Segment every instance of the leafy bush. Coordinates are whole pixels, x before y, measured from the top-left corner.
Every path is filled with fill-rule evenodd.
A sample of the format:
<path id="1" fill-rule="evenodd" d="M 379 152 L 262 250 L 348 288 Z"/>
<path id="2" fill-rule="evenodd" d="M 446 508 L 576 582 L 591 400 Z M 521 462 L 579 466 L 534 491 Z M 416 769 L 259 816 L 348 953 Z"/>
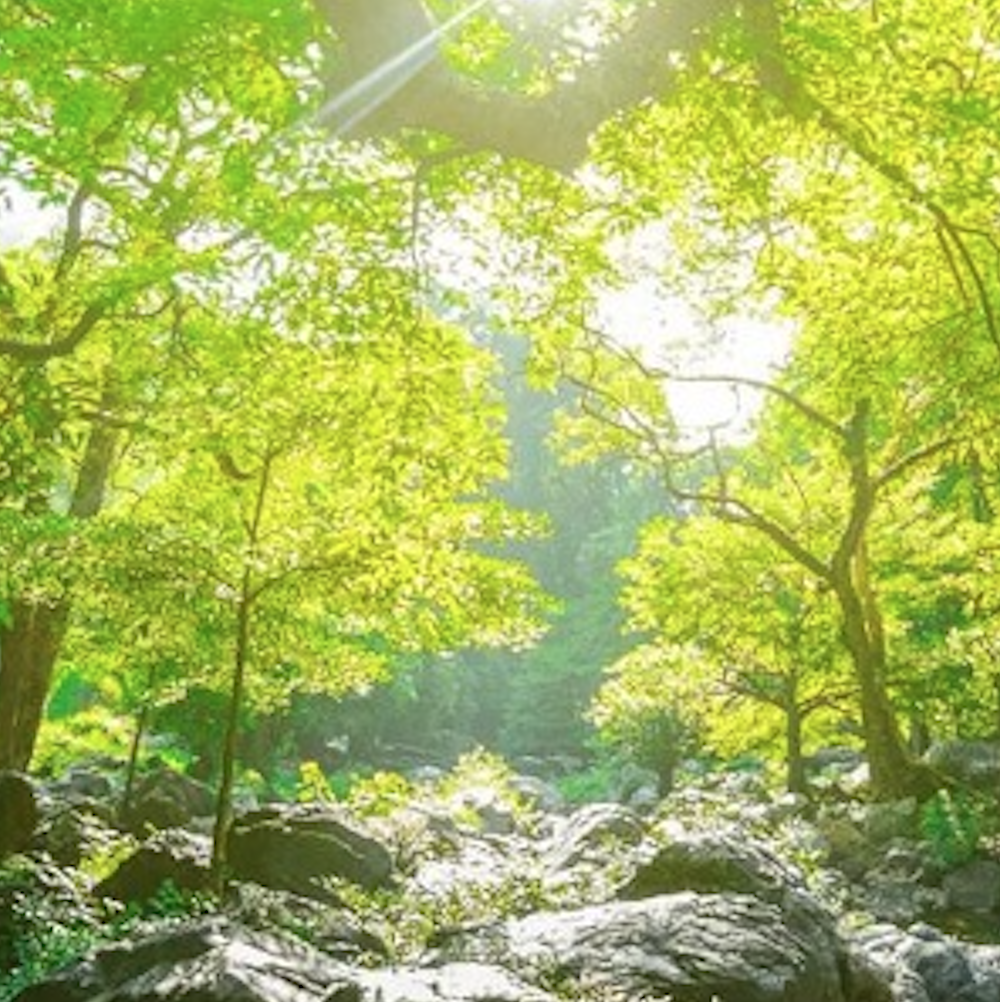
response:
<path id="1" fill-rule="evenodd" d="M 126 761 L 134 730 L 134 723 L 130 718 L 117 715 L 99 705 L 56 721 L 47 720 L 41 728 L 33 762 L 33 768 L 41 774 L 60 775 L 79 762 L 99 757 Z"/>
<path id="2" fill-rule="evenodd" d="M 921 834 L 928 843 L 931 855 L 935 862 L 945 866 L 955 866 L 969 861 L 975 856 L 984 827 L 984 807 L 967 794 L 941 790 L 925 803 L 921 811 L 920 824 Z"/>
<path id="3" fill-rule="evenodd" d="M 16 855 L 7 860 L 0 869 L 0 1002 L 5 1002 L 49 972 L 72 960 L 100 940 L 100 915 L 86 900 L 83 889 L 59 868 Z"/>
<path id="4" fill-rule="evenodd" d="M 145 934 L 196 915 L 205 914 L 217 908 L 217 901 L 209 895 L 183 891 L 167 880 L 151 899 L 123 906 L 107 901 L 102 908 L 87 899 L 84 887 L 74 882 L 66 871 L 22 857 L 15 857 L 0 867 L 0 1002 L 9 1002 L 23 990 L 78 959 L 95 948 L 131 935 Z"/>
<path id="5" fill-rule="evenodd" d="M 586 769 L 569 774 L 557 780 L 556 785 L 563 798 L 569 803 L 575 805 L 610 800 L 615 784 L 616 778 L 621 766 L 613 757 L 604 757 Z"/>
<path id="6" fill-rule="evenodd" d="M 411 800 L 414 795 L 414 788 L 404 777 L 396 773 L 387 771 L 380 771 L 367 778 L 356 780 L 347 795 L 349 805 L 361 815 L 388 815 Z"/>
<path id="7" fill-rule="evenodd" d="M 299 763 L 299 773 L 295 796 L 296 801 L 300 803 L 323 802 L 328 802 L 336 799 L 333 789 L 327 777 L 318 763 L 310 760 Z"/>

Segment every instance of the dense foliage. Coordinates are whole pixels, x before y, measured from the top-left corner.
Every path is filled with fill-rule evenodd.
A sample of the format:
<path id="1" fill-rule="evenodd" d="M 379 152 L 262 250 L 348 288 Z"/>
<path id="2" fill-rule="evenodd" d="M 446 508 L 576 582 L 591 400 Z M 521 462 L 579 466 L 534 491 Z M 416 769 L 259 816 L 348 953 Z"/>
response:
<path id="1" fill-rule="evenodd" d="M 786 760 L 790 786 L 802 788 L 807 751 L 848 731 L 860 734 L 878 796 L 934 789 L 904 737 L 995 736 L 997 367 L 1000 363 L 995 122 L 1000 98 L 996 3 L 599 0 L 522 8 L 512 3 L 196 2 L 178 11 L 154 0 L 102 5 L 36 0 L 0 5 L 0 474 L 0 767 L 28 767 L 54 679 L 82 682 L 144 728 L 202 713 L 225 743 L 206 753 L 220 782 L 218 846 L 222 845 L 241 729 L 310 716 L 297 691 L 335 697 L 396 679 L 359 739 L 455 729 L 523 753 L 580 751 L 585 704 L 610 669 L 591 715 L 610 743 L 647 759 L 667 782 L 676 760 L 696 747 L 722 755 L 760 749 Z M 682 410 L 685 388 L 729 386 L 743 426 Z M 750 340 L 788 350 L 779 372 L 739 373 Z M 624 624 L 615 610 L 612 565 L 629 552 L 638 522 L 649 522 L 624 572 Z M 319 746 L 341 733 L 335 717 L 312 728 Z M 546 441 L 577 469 L 557 471 Z"/>

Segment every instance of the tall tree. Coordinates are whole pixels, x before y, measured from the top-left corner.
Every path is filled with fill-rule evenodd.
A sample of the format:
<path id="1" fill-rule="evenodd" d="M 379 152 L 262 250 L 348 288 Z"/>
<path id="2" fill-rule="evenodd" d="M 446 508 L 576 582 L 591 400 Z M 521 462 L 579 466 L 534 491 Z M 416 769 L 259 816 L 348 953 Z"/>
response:
<path id="1" fill-rule="evenodd" d="M 0 15 L 0 175 L 14 220 L 38 216 L 45 232 L 28 247 L 6 247 L 0 256 L 0 385 L 5 415 L 2 461 L 12 474 L 3 478 L 0 499 L 11 531 L 2 542 L 9 567 L 35 563 L 26 574 L 5 576 L 0 644 L 0 766 L 24 768 L 30 759 L 39 719 L 71 607 L 72 552 L 62 545 L 74 536 L 64 523 L 84 523 L 100 515 L 125 438 L 141 430 L 183 348 L 184 312 L 197 283 L 219 273 L 248 224 L 266 218 L 261 210 L 278 205 L 280 192 L 265 183 L 249 189 L 252 136 L 286 127 L 297 116 L 308 87 L 289 60 L 301 61 L 311 30 L 307 9 L 261 4 L 198 4 L 182 19 L 154 3 L 83 9 L 77 3 L 7 4 Z M 54 528 L 49 542 L 26 552 L 20 543 L 39 534 L 30 528 Z"/>
<path id="2" fill-rule="evenodd" d="M 221 329 L 201 351 L 210 394 L 190 397 L 184 426 L 176 428 L 170 446 L 147 455 L 160 464 L 131 471 L 139 487 L 134 504 L 118 506 L 121 563 L 142 573 L 141 595 L 109 597 L 108 605 L 127 621 L 140 617 L 161 637 L 172 619 L 174 631 L 186 628 L 191 671 L 204 678 L 201 661 L 221 671 L 229 694 L 215 838 L 215 868 L 223 872 L 242 712 L 248 700 L 259 706 L 281 705 L 297 689 L 345 693 L 385 673 L 392 653 L 450 648 L 464 642 L 501 643 L 531 635 L 534 592 L 522 568 L 484 552 L 489 542 L 522 532 L 523 522 L 485 495 L 485 487 L 504 472 L 506 455 L 498 409 L 489 392 L 490 357 L 471 346 L 464 334 L 416 311 L 407 318 L 401 307 L 389 324 L 340 338 L 335 327 L 339 302 L 316 300 L 309 316 L 320 328 L 314 339 L 297 338 L 261 322 L 243 321 L 235 338 Z M 224 356 L 222 345 L 252 335 L 253 348 Z M 190 612 L 173 618 L 167 596 L 182 596 Z"/>
<path id="3" fill-rule="evenodd" d="M 805 744 L 813 717 L 841 719 L 852 714 L 856 701 L 845 654 L 837 639 L 836 609 L 828 590 L 764 535 L 751 534 L 709 516 L 658 520 L 647 525 L 638 555 L 622 565 L 627 581 L 623 597 L 633 627 L 650 635 L 649 650 L 611 670 L 616 686 L 629 686 L 633 674 L 657 669 L 665 709 L 679 705 L 702 722 L 706 740 L 725 751 L 746 751 L 758 744 L 773 744 L 776 733 L 782 740 L 789 790 L 805 792 Z M 656 667 L 656 651 L 685 650 L 679 664 L 687 678 L 671 678 Z M 677 658 L 664 653 L 663 660 L 676 664 Z"/>

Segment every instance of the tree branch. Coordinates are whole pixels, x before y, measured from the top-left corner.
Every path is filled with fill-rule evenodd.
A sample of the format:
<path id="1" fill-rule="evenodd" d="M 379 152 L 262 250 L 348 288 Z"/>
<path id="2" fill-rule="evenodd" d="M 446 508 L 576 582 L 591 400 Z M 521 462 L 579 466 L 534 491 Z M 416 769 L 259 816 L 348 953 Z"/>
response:
<path id="1" fill-rule="evenodd" d="M 5 355 L 19 362 L 44 362 L 57 357 L 61 357 L 71 354 L 96 325 L 103 319 L 109 308 L 109 303 L 105 300 L 99 300 L 86 307 L 68 333 L 63 337 L 51 342 L 41 343 L 22 342 L 10 339 L 0 339 L 0 355 Z"/>
<path id="2" fill-rule="evenodd" d="M 915 449 L 891 463 L 876 476 L 873 482 L 876 490 L 878 490 L 911 467 L 957 444 L 957 440 L 951 437 L 947 437 L 928 444 L 920 448 Z"/>
<path id="3" fill-rule="evenodd" d="M 814 554 L 782 526 L 759 512 L 746 502 L 738 499 L 720 498 L 720 502 L 715 509 L 715 516 L 724 521 L 753 528 L 769 538 L 794 560 L 824 582 L 831 582 L 832 574 L 830 566 Z"/>
<path id="4" fill-rule="evenodd" d="M 590 137 L 606 120 L 651 98 L 667 96 L 676 85 L 678 74 L 669 52 L 689 56 L 698 50 L 717 20 L 737 8 L 737 0 L 656 0 L 640 8 L 629 28 L 605 47 L 598 58 L 579 67 L 573 79 L 555 84 L 544 96 L 532 97 L 476 88 L 448 65 L 437 42 L 448 26 L 433 24 L 421 0 L 314 0 L 316 7 L 342 45 L 349 65 L 333 81 L 329 108 L 343 102 L 343 108 L 326 123 L 339 134 L 374 135 L 413 127 L 447 134 L 468 151 L 488 150 L 570 172 L 587 156 Z M 651 39 L 662 39 L 662 44 L 650 44 Z"/>
<path id="5" fill-rule="evenodd" d="M 791 391 L 777 384 L 764 380 L 742 376 L 719 374 L 685 375 L 664 371 L 663 378 L 677 382 L 690 383 L 710 383 L 743 386 L 749 389 L 755 389 L 773 396 L 790 405 L 810 421 L 839 438 L 843 436 L 844 430 L 840 424 L 827 416 Z"/>

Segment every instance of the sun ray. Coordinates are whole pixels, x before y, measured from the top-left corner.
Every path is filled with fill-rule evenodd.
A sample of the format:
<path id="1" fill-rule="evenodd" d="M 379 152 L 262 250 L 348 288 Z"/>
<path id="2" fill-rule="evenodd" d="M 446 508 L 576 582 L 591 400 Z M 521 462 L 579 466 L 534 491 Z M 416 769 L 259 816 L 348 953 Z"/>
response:
<path id="1" fill-rule="evenodd" d="M 334 133 L 339 136 L 349 132 L 381 107 L 434 60 L 438 50 L 438 43 L 493 0 L 474 0 L 470 5 L 439 25 L 435 29 L 392 57 L 386 60 L 363 77 L 329 99 L 316 114 L 316 121 L 323 125 L 335 123 Z"/>

